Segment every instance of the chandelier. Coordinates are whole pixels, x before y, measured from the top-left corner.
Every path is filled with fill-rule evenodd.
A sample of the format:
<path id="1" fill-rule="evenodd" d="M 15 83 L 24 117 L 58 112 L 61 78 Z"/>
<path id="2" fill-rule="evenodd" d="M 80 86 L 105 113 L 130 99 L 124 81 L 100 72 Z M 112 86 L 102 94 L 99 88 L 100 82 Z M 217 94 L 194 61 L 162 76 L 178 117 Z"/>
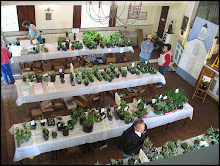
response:
<path id="1" fill-rule="evenodd" d="M 142 0 L 139 4 L 135 1 L 132 3 L 131 1 L 128 8 L 128 14 L 127 18 L 120 18 L 124 12 L 126 1 L 124 1 L 124 6 L 122 11 L 120 15 L 118 17 L 117 14 L 117 2 L 113 0 L 110 9 L 110 14 L 107 16 L 106 17 L 103 11 L 102 2 L 100 1 L 98 1 L 98 11 L 94 11 L 92 3 L 92 1 L 87 2 L 86 0 L 86 9 L 87 13 L 93 21 L 101 23 L 101 24 L 105 24 L 109 22 L 109 24 L 113 24 L 113 20 L 115 19 L 118 24 L 121 25 L 131 25 L 135 23 L 138 19 L 141 9 L 142 4 Z"/>

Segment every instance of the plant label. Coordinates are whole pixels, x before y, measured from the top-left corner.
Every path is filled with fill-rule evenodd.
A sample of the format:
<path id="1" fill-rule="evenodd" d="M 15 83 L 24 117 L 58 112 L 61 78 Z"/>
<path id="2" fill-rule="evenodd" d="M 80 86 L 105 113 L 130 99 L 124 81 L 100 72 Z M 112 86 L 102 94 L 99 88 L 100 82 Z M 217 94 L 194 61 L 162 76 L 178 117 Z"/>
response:
<path id="1" fill-rule="evenodd" d="M 138 105 L 141 101 L 141 100 L 140 98 L 138 101 Z"/>
<path id="2" fill-rule="evenodd" d="M 42 119 L 44 120 L 41 120 L 41 124 L 42 123 L 46 122 L 46 119 Z"/>
<path id="3" fill-rule="evenodd" d="M 149 63 L 147 62 L 149 61 L 145 61 L 145 64 Z"/>
<path id="4" fill-rule="evenodd" d="M 133 104 L 136 108 L 138 106 L 138 102 L 134 97 L 133 99 Z"/>
<path id="5" fill-rule="evenodd" d="M 135 64 L 135 63 L 133 61 L 132 66 L 133 68 Z"/>
<path id="6" fill-rule="evenodd" d="M 108 52 L 111 52 L 112 50 L 113 49 L 108 49 Z"/>
<path id="7" fill-rule="evenodd" d="M 62 73 L 62 69 L 59 69 L 59 73 Z"/>
<path id="8" fill-rule="evenodd" d="M 132 47 L 133 46 L 128 46 L 128 50 L 129 48 L 131 51 Z"/>
<path id="9" fill-rule="evenodd" d="M 128 106 L 126 106 L 124 110 L 127 111 L 128 110 Z"/>
<path id="10" fill-rule="evenodd" d="M 203 77 L 203 81 L 206 82 L 210 82 L 211 80 L 211 78 L 207 76 L 204 75 Z"/>
<path id="11" fill-rule="evenodd" d="M 72 33 L 79 33 L 79 28 L 72 28 Z"/>
<path id="12" fill-rule="evenodd" d="M 167 96 L 164 96 L 163 99 L 166 100 L 167 98 Z"/>
<path id="13" fill-rule="evenodd" d="M 35 125 L 35 120 L 32 120 L 31 123 L 31 125 Z"/>
<path id="14" fill-rule="evenodd" d="M 102 114 L 105 110 L 105 108 L 102 108 L 101 111 Z"/>
<path id="15" fill-rule="evenodd" d="M 179 88 L 178 87 L 175 91 L 175 93 L 178 93 L 179 92 Z"/>
<path id="16" fill-rule="evenodd" d="M 162 93 L 159 97 L 160 100 L 162 97 Z"/>
<path id="17" fill-rule="evenodd" d="M 141 162 L 142 163 L 149 162 L 149 160 L 147 156 L 145 154 L 142 149 L 140 149 L 139 154 L 139 158 Z"/>
<path id="18" fill-rule="evenodd" d="M 47 77 L 48 75 L 48 73 L 45 73 L 44 75 L 43 73 L 43 77 Z"/>
<path id="19" fill-rule="evenodd" d="M 122 107 L 120 106 L 118 106 L 117 109 L 118 110 Z"/>
<path id="20" fill-rule="evenodd" d="M 156 101 L 156 99 L 152 99 L 152 103 L 155 103 Z"/>

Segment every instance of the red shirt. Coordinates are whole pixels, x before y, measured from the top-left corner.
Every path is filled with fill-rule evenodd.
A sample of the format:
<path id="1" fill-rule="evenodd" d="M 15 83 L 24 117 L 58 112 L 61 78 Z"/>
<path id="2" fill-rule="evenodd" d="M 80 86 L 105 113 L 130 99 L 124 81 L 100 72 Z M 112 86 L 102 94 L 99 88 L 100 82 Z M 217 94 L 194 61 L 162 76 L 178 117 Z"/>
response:
<path id="1" fill-rule="evenodd" d="M 8 64 L 10 62 L 9 57 L 11 57 L 11 54 L 8 49 L 1 47 L 1 65 Z"/>
<path id="2" fill-rule="evenodd" d="M 170 64 L 171 58 L 170 54 L 165 55 L 165 60 L 167 61 L 163 64 L 163 66 L 168 66 Z M 165 53 L 165 51 L 162 54 L 164 54 Z M 167 51 L 166 51 L 167 52 Z"/>

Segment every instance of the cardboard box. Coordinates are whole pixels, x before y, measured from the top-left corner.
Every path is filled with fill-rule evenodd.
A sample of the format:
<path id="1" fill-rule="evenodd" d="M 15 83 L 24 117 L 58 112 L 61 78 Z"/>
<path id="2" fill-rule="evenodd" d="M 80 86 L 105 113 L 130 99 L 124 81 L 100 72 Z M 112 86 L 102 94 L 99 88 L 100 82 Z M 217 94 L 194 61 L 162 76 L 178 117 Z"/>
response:
<path id="1" fill-rule="evenodd" d="M 102 55 L 102 59 L 105 61 L 105 64 L 111 63 L 115 63 L 116 61 L 116 57 L 111 53 L 107 54 Z"/>
<path id="2" fill-rule="evenodd" d="M 64 106 L 63 100 L 61 99 L 54 99 L 53 102 L 54 108 L 63 108 Z"/>
<path id="3" fill-rule="evenodd" d="M 42 116 L 42 112 L 40 108 L 35 108 L 37 109 L 31 109 L 31 112 L 32 116 L 38 118 L 38 117 Z"/>
<path id="4" fill-rule="evenodd" d="M 72 110 L 73 108 L 77 108 L 77 104 L 71 100 L 71 97 L 66 97 L 68 98 L 63 98 L 65 104 L 68 109 L 68 110 Z"/>

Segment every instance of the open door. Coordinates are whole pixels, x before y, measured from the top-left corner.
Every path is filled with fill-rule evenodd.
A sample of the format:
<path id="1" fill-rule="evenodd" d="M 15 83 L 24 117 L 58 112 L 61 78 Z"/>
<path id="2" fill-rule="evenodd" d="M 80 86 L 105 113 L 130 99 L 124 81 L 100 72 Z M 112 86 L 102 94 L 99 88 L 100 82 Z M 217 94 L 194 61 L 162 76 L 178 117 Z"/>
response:
<path id="1" fill-rule="evenodd" d="M 168 13 L 169 7 L 170 6 L 162 6 L 162 9 L 159 23 L 158 27 L 157 36 L 161 38 L 162 39 L 164 31 L 164 30 L 166 23 Z"/>

